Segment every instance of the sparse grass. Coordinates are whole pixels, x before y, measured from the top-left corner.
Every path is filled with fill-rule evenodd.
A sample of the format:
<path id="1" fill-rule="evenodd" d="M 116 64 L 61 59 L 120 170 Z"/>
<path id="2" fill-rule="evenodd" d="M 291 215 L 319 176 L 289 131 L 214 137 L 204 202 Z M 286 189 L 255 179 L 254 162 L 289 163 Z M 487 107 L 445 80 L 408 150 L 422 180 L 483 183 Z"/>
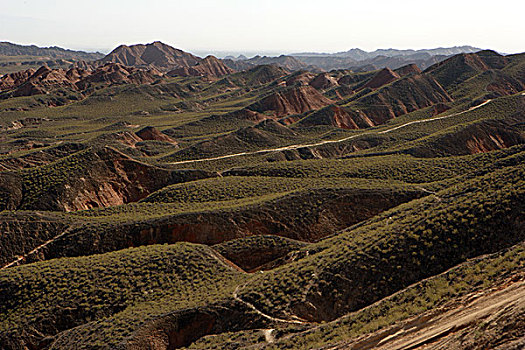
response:
<path id="1" fill-rule="evenodd" d="M 192 182 L 168 186 L 152 194 L 142 201 L 148 203 L 187 203 L 216 202 L 262 196 L 274 193 L 289 193 L 302 190 L 310 189 L 333 188 L 364 188 L 368 189 L 379 188 L 415 188 L 399 182 L 392 181 L 368 180 L 349 178 L 312 178 L 302 179 L 290 177 L 228 176 L 216 178 L 206 179 Z"/>
<path id="2" fill-rule="evenodd" d="M 278 339 L 275 345 L 270 345 L 264 348 L 273 349 L 309 349 L 348 340 L 358 336 L 384 328 L 397 322 L 443 305 L 450 301 L 472 292 L 485 290 L 496 285 L 506 278 L 516 273 L 525 262 L 525 246 L 521 244 L 499 253 L 490 256 L 474 259 L 444 273 L 417 283 L 402 291 L 364 309 L 354 312 L 335 321 L 318 326 L 304 332 Z"/>
<path id="3" fill-rule="evenodd" d="M 0 271 L 0 295 L 5 297 L 0 305 L 0 333 L 15 335 L 30 327 L 49 332 L 49 327 L 56 332 L 86 324 L 75 333 L 78 349 L 91 348 L 103 338 L 105 348 L 110 348 L 129 335 L 147 320 L 174 310 L 203 305 L 230 298 L 236 285 L 246 280 L 246 275 L 230 268 L 216 260 L 207 247 L 185 243 L 129 249 L 102 255 L 69 259 L 60 259 L 13 268 L 6 271 Z M 66 324 L 59 321 L 68 315 L 72 318 Z M 47 326 L 55 320 L 60 322 Z"/>
<path id="4" fill-rule="evenodd" d="M 522 212 L 525 194 L 524 167 L 518 164 L 455 185 L 432 196 L 406 203 L 379 215 L 362 226 L 308 246 L 309 256 L 279 268 L 254 280 L 243 291 L 242 296 L 263 310 L 274 315 L 283 315 L 294 311 L 293 305 L 301 302 L 301 294 L 316 273 L 315 292 L 326 297 L 315 301 L 323 312 L 315 316 L 317 320 L 328 319 L 363 307 L 418 280 L 443 271 L 474 256 L 495 251 L 521 241 L 525 238 L 515 221 Z M 326 303 L 329 294 L 331 302 Z"/>
<path id="5" fill-rule="evenodd" d="M 320 178 L 351 178 L 392 180 L 415 184 L 420 183 L 426 183 L 451 179 L 488 166 L 498 160 L 523 151 L 523 146 L 517 146 L 511 149 L 488 153 L 472 155 L 437 158 L 418 158 L 404 154 L 393 154 L 389 155 L 353 157 L 342 159 L 323 159 L 301 160 L 285 162 L 265 163 L 243 168 L 233 169 L 224 174 L 231 175 L 277 177 L 285 177 L 305 179 Z"/>

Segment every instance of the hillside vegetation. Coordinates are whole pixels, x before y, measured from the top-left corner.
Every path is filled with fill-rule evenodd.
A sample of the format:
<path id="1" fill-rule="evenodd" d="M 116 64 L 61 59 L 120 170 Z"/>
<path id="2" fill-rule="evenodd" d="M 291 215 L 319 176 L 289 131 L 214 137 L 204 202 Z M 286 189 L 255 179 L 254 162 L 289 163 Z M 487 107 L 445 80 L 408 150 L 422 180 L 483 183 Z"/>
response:
<path id="1" fill-rule="evenodd" d="M 111 349 L 127 350 L 216 349 L 404 349 L 475 349 L 523 347 L 525 236 L 525 55 L 501 55 L 492 51 L 470 52 L 438 59 L 417 59 L 423 66 L 407 64 L 414 53 L 403 52 L 403 58 L 373 56 L 368 71 L 353 71 L 342 66 L 351 56 L 370 54 L 353 50 L 344 55 L 303 59 L 342 68 L 324 72 L 290 56 L 228 59 L 202 58 L 158 42 L 144 45 L 120 46 L 106 56 L 70 66 L 25 67 L 0 77 L 0 348 L 8 350 Z M 50 48 L 47 53 L 83 55 Z M 20 63 L 34 53 L 18 52 Z"/>

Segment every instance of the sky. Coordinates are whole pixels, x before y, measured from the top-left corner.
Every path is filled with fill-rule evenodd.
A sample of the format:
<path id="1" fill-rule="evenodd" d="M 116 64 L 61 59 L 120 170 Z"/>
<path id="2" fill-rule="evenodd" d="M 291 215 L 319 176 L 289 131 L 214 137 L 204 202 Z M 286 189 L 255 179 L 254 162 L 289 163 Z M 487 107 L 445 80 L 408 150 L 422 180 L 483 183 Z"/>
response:
<path id="1" fill-rule="evenodd" d="M 195 53 L 251 53 L 338 52 L 357 47 L 369 51 L 380 48 L 415 49 L 468 45 L 495 50 L 505 53 L 525 52 L 525 0 L 484 1 L 458 0 L 423 1 L 407 0 L 364 0 L 360 1 L 346 0 L 83 0 L 0 0 L 0 41 L 8 41 L 20 44 L 30 44 L 107 52 L 121 44 L 147 43 L 159 40 L 175 47 Z"/>

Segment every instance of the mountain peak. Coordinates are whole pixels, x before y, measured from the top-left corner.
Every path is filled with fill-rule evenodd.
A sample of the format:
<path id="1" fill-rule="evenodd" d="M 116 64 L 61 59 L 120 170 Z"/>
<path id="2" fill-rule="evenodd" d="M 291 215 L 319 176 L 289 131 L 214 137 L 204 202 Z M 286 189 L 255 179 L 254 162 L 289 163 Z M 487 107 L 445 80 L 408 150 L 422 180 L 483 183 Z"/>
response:
<path id="1" fill-rule="evenodd" d="M 104 63 L 110 62 L 119 63 L 129 66 L 147 67 L 159 69 L 161 71 L 168 71 L 176 68 L 193 66 L 199 62 L 200 58 L 156 40 L 155 42 L 147 44 L 137 44 L 129 46 L 125 45 L 120 45 L 100 61 Z"/>

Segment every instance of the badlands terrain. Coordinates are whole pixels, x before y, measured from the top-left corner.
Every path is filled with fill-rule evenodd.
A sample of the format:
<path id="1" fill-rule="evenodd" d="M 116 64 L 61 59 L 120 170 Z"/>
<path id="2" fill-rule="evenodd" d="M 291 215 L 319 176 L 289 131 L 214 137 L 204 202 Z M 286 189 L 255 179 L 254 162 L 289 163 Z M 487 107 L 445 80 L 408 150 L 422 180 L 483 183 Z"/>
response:
<path id="1" fill-rule="evenodd" d="M 159 42 L 144 45 L 120 46 L 107 55 L 0 43 L 0 165 L 0 350 L 106 349 L 524 349 L 525 338 L 525 54 L 506 55 L 468 47 L 417 51 L 381 50 L 371 53 L 355 49 L 338 55 L 305 53 L 278 57 L 199 57 Z"/>

